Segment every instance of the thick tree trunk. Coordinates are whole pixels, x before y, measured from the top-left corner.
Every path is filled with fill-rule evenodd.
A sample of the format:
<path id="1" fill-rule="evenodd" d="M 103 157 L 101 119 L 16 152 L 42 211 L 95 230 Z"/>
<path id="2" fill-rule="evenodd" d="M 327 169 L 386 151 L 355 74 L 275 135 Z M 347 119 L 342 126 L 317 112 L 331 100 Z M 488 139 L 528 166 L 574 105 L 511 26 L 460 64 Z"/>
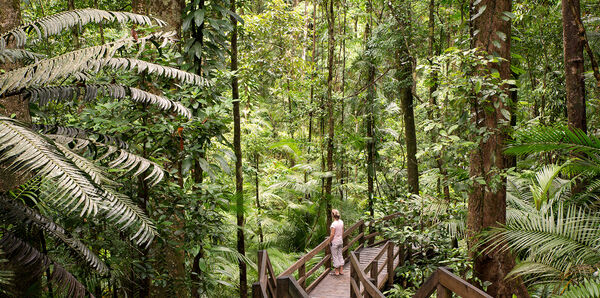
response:
<path id="1" fill-rule="evenodd" d="M 242 162 L 241 133 L 240 106 L 238 80 L 237 75 L 233 75 L 232 80 L 233 117 L 234 122 L 233 145 L 236 158 L 235 167 L 235 182 L 236 188 L 235 195 L 236 199 L 237 235 L 237 249 L 240 255 L 245 255 L 244 217 L 243 177 Z M 231 37 L 231 71 L 236 72 L 238 68 L 238 54 L 237 39 L 238 35 L 237 20 L 231 15 L 231 20 L 233 27 L 233 31 Z M 241 298 L 247 297 L 247 274 L 246 263 L 242 260 L 238 260 L 239 270 L 239 279 L 240 283 L 239 287 L 240 291 L 239 294 Z M 231 11 L 236 13 L 236 0 L 231 0 Z"/>
<path id="2" fill-rule="evenodd" d="M 143 14 L 155 17 L 167 22 L 168 25 L 163 29 L 166 31 L 170 31 L 174 30 L 177 31 L 177 36 L 181 36 L 182 15 L 185 7 L 185 0 L 132 0 L 132 11 L 136 13 Z"/>
<path id="3" fill-rule="evenodd" d="M 477 98 L 472 102 L 472 123 L 479 128 L 485 127 L 489 135 L 480 139 L 477 148 L 471 152 L 470 161 L 470 176 L 473 184 L 468 201 L 468 230 L 469 248 L 475 248 L 478 240 L 477 236 L 483 229 L 502 224 L 506 222 L 506 178 L 500 178 L 506 166 L 507 160 L 503 152 L 507 128 L 506 123 L 511 119 L 506 119 L 501 111 L 507 108 L 506 104 L 499 96 L 495 96 L 490 100 L 481 100 Z M 494 53 L 504 59 L 501 63 L 487 65 L 488 67 L 497 69 L 502 79 L 510 79 L 510 51 L 511 29 L 510 20 L 506 20 L 504 12 L 511 12 L 512 0 L 483 0 L 471 5 L 471 14 L 481 13 L 472 22 L 471 32 L 475 32 L 472 41 L 472 47 L 488 53 Z M 511 297 L 514 293 L 518 297 L 529 297 L 527 290 L 520 279 L 506 280 L 506 276 L 515 265 L 514 258 L 510 253 L 497 250 L 489 251 L 485 253 L 474 249 L 472 253 L 475 274 L 482 282 L 487 281 L 492 283 L 487 289 L 488 293 L 494 297 Z M 508 92 L 508 86 L 503 86 L 504 92 Z M 482 178 L 486 184 L 479 183 Z M 493 44 L 500 44 L 499 48 Z"/>
<path id="4" fill-rule="evenodd" d="M 327 202 L 327 232 L 332 221 L 331 212 L 332 185 L 334 169 L 333 155 L 334 147 L 334 106 L 332 93 L 334 72 L 334 57 L 335 43 L 334 28 L 335 18 L 333 6 L 334 6 L 333 0 L 326 1 L 326 7 L 328 27 L 328 60 L 327 97 L 327 103 L 326 103 L 328 123 L 327 150 L 327 156 L 326 160 L 327 164 L 327 169 L 331 174 L 327 176 L 324 187 L 325 189 L 325 198 Z"/>
<path id="5" fill-rule="evenodd" d="M 580 0 L 562 0 L 563 32 L 564 60 L 567 109 L 568 119 L 568 125 L 570 129 L 577 128 L 587 133 L 586 112 L 586 106 L 584 76 L 583 38 L 581 38 L 577 23 L 580 18 Z"/>

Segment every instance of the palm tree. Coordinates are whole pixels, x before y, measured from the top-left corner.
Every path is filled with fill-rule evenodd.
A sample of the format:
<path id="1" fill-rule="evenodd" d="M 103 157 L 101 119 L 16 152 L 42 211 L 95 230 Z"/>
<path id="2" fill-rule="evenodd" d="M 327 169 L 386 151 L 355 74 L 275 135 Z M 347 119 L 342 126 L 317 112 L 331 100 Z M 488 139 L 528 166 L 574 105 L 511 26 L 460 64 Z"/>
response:
<path id="1" fill-rule="evenodd" d="M 564 128 L 540 127 L 518 134 L 516 142 L 507 149 L 507 153 L 519 155 L 555 151 L 571 157 L 562 165 L 546 165 L 530 179 L 513 179 L 509 181 L 507 220 L 506 225 L 489 230 L 484 239 L 492 243 L 486 250 L 512 250 L 522 261 L 510 272 L 509 278 L 523 276 L 528 286 L 540 286 L 549 290 L 554 294 L 572 297 L 597 297 L 600 281 L 597 276 L 600 263 L 600 214 L 597 204 L 597 190 L 600 183 L 598 176 L 600 168 L 600 139 L 587 135 L 581 131 Z M 571 186 L 575 180 L 587 181 L 587 188 L 584 192 L 576 194 L 571 193 Z M 562 179 L 564 175 L 573 179 Z"/>
<path id="2" fill-rule="evenodd" d="M 31 268 L 37 277 L 51 267 L 53 273 L 47 277 L 59 283 L 69 296 L 86 296 L 86 289 L 71 274 L 20 235 L 19 231 L 32 226 L 61 243 L 101 275 L 109 274 L 109 268 L 84 244 L 41 212 L 43 206 L 62 216 L 98 217 L 108 220 L 123 230 L 131 229 L 131 240 L 138 245 L 148 246 L 157 234 L 155 226 L 140 208 L 127 197 L 117 192 L 116 175 L 106 169 L 120 169 L 119 174 L 127 173 L 133 176 L 141 176 L 153 185 L 161 181 L 165 174 L 159 165 L 147 159 L 129 152 L 127 144 L 117 138 L 78 128 L 27 124 L 8 117 L 0 116 L 0 168 L 28 182 L 16 189 L 0 195 L 0 247 L 11 266 Z M 110 84 L 88 84 L 91 75 L 101 74 L 103 69 L 134 71 L 178 80 L 183 83 L 204 86 L 207 82 L 199 76 L 173 68 L 163 66 L 127 56 L 127 50 L 137 46 L 142 52 L 150 42 L 161 48 L 173 42 L 173 32 L 156 32 L 140 38 L 135 33 L 130 37 L 49 57 L 32 52 L 27 47 L 72 27 L 101 22 L 129 22 L 144 26 L 165 25 L 161 20 L 126 12 L 115 12 L 92 9 L 80 9 L 46 17 L 21 26 L 0 35 L 0 63 L 19 61 L 23 66 L 0 75 L 0 97 L 21 95 L 43 107 L 50 102 L 83 100 L 92 101 L 101 96 L 155 105 L 162 110 L 173 112 L 185 118 L 191 118 L 191 112 L 177 101 L 114 81 Z M 0 283 L 6 282 L 8 276 L 2 272 Z M 16 45 L 17 49 L 7 48 L 11 44 Z"/>

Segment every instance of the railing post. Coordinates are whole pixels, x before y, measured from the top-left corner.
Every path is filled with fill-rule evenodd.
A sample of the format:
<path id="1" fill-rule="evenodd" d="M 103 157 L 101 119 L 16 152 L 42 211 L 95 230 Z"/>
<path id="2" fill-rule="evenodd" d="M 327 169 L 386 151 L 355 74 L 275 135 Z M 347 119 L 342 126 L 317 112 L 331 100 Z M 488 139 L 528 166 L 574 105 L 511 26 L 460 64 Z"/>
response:
<path id="1" fill-rule="evenodd" d="M 387 286 L 390 287 L 393 285 L 394 278 L 395 274 L 394 269 L 394 250 L 395 244 L 391 241 L 388 242 L 387 253 L 387 274 L 388 272 Z M 401 257 L 400 254 L 399 257 Z"/>
<path id="2" fill-rule="evenodd" d="M 331 242 L 326 246 L 325 251 L 325 257 L 329 256 L 329 258 L 325 263 L 325 269 L 331 269 L 332 264 L 331 247 Z"/>
<path id="3" fill-rule="evenodd" d="M 359 227 L 359 234 L 362 234 L 358 241 L 359 242 L 359 246 L 363 245 L 364 248 L 364 235 L 365 227 L 364 220 L 363 222 Z"/>
<path id="4" fill-rule="evenodd" d="M 452 292 L 448 289 L 443 286 L 444 285 L 438 284 L 437 287 L 437 298 L 451 298 L 452 296 Z"/>
<path id="5" fill-rule="evenodd" d="M 377 287 L 378 281 L 378 260 L 374 260 L 370 265 L 370 276 L 371 280 L 376 287 Z"/>
<path id="6" fill-rule="evenodd" d="M 298 280 L 300 280 L 305 276 L 306 272 L 306 264 L 302 264 L 298 269 Z M 305 288 L 305 284 L 306 282 L 305 280 L 301 280 L 303 281 L 299 283 L 302 288 Z"/>
<path id="7" fill-rule="evenodd" d="M 351 262 L 350 267 L 350 274 L 351 280 L 353 280 L 359 287 L 360 289 L 360 282 L 358 278 L 358 274 Z M 352 283 L 351 281 L 350 288 L 351 286 L 350 291 L 351 298 L 360 298 L 355 295 L 355 293 L 352 288 Z M 350 258 L 352 258 L 352 254 L 357 255 L 352 252 L 349 254 L 351 254 Z"/>

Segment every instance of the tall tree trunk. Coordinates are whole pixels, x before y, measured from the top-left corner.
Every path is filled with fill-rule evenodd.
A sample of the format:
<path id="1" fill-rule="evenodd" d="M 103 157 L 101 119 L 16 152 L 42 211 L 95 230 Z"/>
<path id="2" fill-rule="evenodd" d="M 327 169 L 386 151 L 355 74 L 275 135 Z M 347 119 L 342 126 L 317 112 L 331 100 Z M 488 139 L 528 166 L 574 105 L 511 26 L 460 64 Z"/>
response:
<path id="1" fill-rule="evenodd" d="M 326 2 L 326 11 L 328 27 L 328 59 L 327 96 L 327 101 L 326 105 L 327 109 L 328 126 L 327 147 L 327 169 L 330 173 L 325 180 L 325 198 L 327 202 L 327 231 L 332 221 L 331 210 L 332 185 L 334 169 L 333 155 L 334 147 L 334 106 L 332 93 L 334 72 L 334 61 L 335 39 L 334 33 L 335 25 L 334 4 L 334 0 L 330 0 Z"/>
<path id="2" fill-rule="evenodd" d="M 261 245 L 264 241 L 264 238 L 261 221 L 262 213 L 262 208 L 260 203 L 259 190 L 259 158 L 260 156 L 258 152 L 255 152 L 255 171 L 256 169 L 255 176 L 255 194 L 257 213 L 257 223 L 259 238 L 259 242 Z"/>
<path id="3" fill-rule="evenodd" d="M 365 37 L 366 51 L 368 55 L 367 61 L 369 62 L 367 73 L 367 82 L 368 86 L 366 98 L 367 102 L 366 129 L 367 142 L 366 146 L 367 154 L 367 178 L 368 210 L 371 217 L 374 217 L 374 187 L 375 165 L 375 137 L 373 131 L 375 119 L 374 110 L 375 84 L 375 63 L 373 58 L 370 53 L 372 53 L 369 41 L 371 37 L 371 24 L 372 26 L 371 16 L 369 16 L 369 21 L 365 27 Z"/>
<path id="4" fill-rule="evenodd" d="M 235 182 L 236 188 L 235 195 L 236 199 L 237 235 L 237 249 L 239 254 L 245 256 L 244 216 L 243 178 L 242 161 L 241 135 L 240 106 L 238 82 L 238 77 L 234 73 L 232 80 L 233 117 L 234 122 L 233 145 L 236 158 L 235 167 Z M 238 52 L 237 41 L 238 31 L 236 18 L 231 15 L 231 20 L 233 27 L 233 31 L 231 37 L 231 71 L 235 73 L 238 68 Z M 241 298 L 247 297 L 247 272 L 246 263 L 242 260 L 238 260 L 239 270 L 240 291 L 239 294 Z M 234 14 L 236 11 L 236 1 L 232 0 L 230 9 Z"/>
<path id="5" fill-rule="evenodd" d="M 32 122 L 29 110 L 29 102 L 22 96 L 16 95 L 6 97 L 0 96 L 0 115 L 4 115 L 9 117 L 14 113 L 16 119 L 28 123 Z M 0 33 L 3 33 L 21 24 L 21 18 L 20 1 L 16 0 L 0 0 Z M 7 173 L 0 167 L 0 192 L 12 189 L 25 182 L 23 179 L 17 179 L 17 175 Z M 0 64 L 0 69 L 7 71 L 20 67 L 20 65 L 16 63 L 6 63 L 4 64 Z M 14 40 L 10 39 L 7 48 L 14 48 Z"/>
<path id="6" fill-rule="evenodd" d="M 572 129 L 577 128 L 587 133 L 586 112 L 586 106 L 584 76 L 583 38 L 581 38 L 577 23 L 580 19 L 580 0 L 562 0 L 563 34 L 564 59 L 565 75 L 566 94 L 568 121 L 568 126 Z"/>
<path id="7" fill-rule="evenodd" d="M 497 179 L 503 172 L 506 167 L 507 160 L 503 152 L 506 135 L 508 119 L 503 115 L 502 110 L 507 109 L 506 104 L 499 95 L 487 100 L 474 99 L 471 107 L 472 123 L 478 128 L 485 128 L 488 134 L 485 138 L 481 138 L 477 147 L 470 153 L 470 176 L 473 184 L 468 201 L 468 237 L 474 263 L 475 276 L 483 282 L 488 281 L 492 283 L 487 289 L 488 293 L 494 297 L 511 297 L 514 293 L 518 297 L 529 297 L 528 292 L 520 279 L 507 280 L 506 276 L 515 265 L 514 258 L 509 252 L 497 250 L 482 252 L 473 249 L 478 243 L 478 234 L 484 229 L 506 223 L 506 178 Z M 475 16 L 471 23 L 472 47 L 488 53 L 495 53 L 504 60 L 487 66 L 498 71 L 501 79 L 510 79 L 510 53 L 511 25 L 510 20 L 506 20 L 504 12 L 511 12 L 512 0 L 484 0 L 471 2 L 471 15 Z M 508 85 L 503 85 L 503 91 L 508 92 Z M 486 184 L 479 183 L 482 178 Z"/>
<path id="8" fill-rule="evenodd" d="M 346 0 L 343 0 L 343 26 L 342 33 L 343 31 L 342 46 L 342 72 L 341 89 L 342 95 L 340 112 L 341 114 L 340 126 L 343 130 L 344 126 L 345 114 L 345 86 L 346 70 L 345 72 L 346 64 L 346 32 L 347 10 L 347 4 Z M 340 199 L 344 201 L 344 186 L 346 177 L 345 173 L 345 169 L 344 165 L 346 152 L 342 150 L 340 153 Z"/>
<path id="9" fill-rule="evenodd" d="M 414 117 L 413 94 L 412 87 L 413 89 L 413 61 L 408 47 L 410 43 L 409 37 L 411 34 L 410 21 L 410 2 L 401 3 L 407 7 L 401 7 L 403 16 L 397 17 L 398 27 L 402 30 L 398 33 L 405 37 L 398 43 L 398 49 L 396 65 L 396 79 L 399 85 L 399 95 L 403 114 L 406 149 L 407 172 L 408 192 L 412 194 L 419 194 L 419 181 L 418 162 L 416 157 L 417 149 L 416 131 Z"/>

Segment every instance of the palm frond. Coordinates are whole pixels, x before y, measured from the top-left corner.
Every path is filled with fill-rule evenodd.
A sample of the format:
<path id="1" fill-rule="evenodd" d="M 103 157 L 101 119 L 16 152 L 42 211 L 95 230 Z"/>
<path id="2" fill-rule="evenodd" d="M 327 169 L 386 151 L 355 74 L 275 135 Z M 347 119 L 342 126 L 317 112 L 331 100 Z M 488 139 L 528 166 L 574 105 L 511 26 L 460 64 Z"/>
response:
<path id="1" fill-rule="evenodd" d="M 86 173 L 78 168 L 55 148 L 49 141 L 12 119 L 0 116 L 0 163 L 8 165 L 7 169 L 18 175 L 23 175 L 27 173 L 46 177 L 54 181 L 59 187 L 50 194 L 56 202 L 66 207 L 71 207 L 71 212 L 81 207 L 81 214 L 96 214 L 101 200 L 99 191 L 88 178 Z"/>
<path id="2" fill-rule="evenodd" d="M 79 150 L 89 145 L 91 141 L 108 145 L 115 146 L 121 149 L 127 149 L 130 147 L 126 142 L 119 138 L 114 136 L 103 134 L 93 131 L 76 127 L 68 127 L 56 125 L 33 124 L 32 129 L 46 135 L 54 135 L 57 139 L 59 135 L 69 138 L 60 143 L 65 144 L 70 142 L 77 141 L 74 147 L 74 150 Z"/>
<path id="3" fill-rule="evenodd" d="M 140 156 L 114 146 L 107 145 L 89 140 L 59 135 L 48 135 L 46 136 L 58 143 L 65 144 L 75 144 L 75 148 L 79 148 L 90 147 L 87 145 L 92 145 L 96 148 L 101 147 L 106 148 L 106 152 L 96 159 L 102 161 L 104 159 L 109 167 L 115 169 L 121 169 L 131 173 L 134 177 L 140 175 L 151 169 L 146 176 L 145 174 L 144 180 L 149 180 L 151 187 L 164 179 L 164 173 L 162 169 L 158 164 Z"/>
<path id="4" fill-rule="evenodd" d="M 576 285 L 572 285 L 564 292 L 559 296 L 570 298 L 596 298 L 600 297 L 600 280 L 595 280 L 588 279 Z"/>
<path id="5" fill-rule="evenodd" d="M 107 84 L 103 85 L 97 84 L 91 84 L 81 87 L 76 85 L 66 86 L 54 86 L 38 88 L 32 88 L 28 89 L 23 93 L 30 94 L 30 102 L 38 102 L 41 107 L 52 101 L 65 100 L 73 100 L 80 96 L 87 101 L 95 100 L 98 96 L 103 95 L 109 96 L 118 99 L 122 99 L 129 97 L 133 101 L 148 104 L 152 104 L 163 110 L 167 111 L 171 110 L 191 120 L 192 115 L 191 111 L 180 103 L 164 97 L 147 92 L 143 90 L 118 84 Z"/>
<path id="6" fill-rule="evenodd" d="M 575 206 L 565 207 L 559 203 L 555 210 L 551 209 L 544 213 L 536 213 L 524 212 L 519 216 L 515 216 L 506 226 L 494 228 L 484 237 L 485 242 L 491 243 L 486 249 L 510 249 L 521 255 L 527 256 L 528 259 L 538 260 L 542 256 L 551 260 L 566 262 L 572 267 L 584 264 L 595 264 L 600 262 L 600 230 L 597 229 L 600 219 L 596 214 Z"/>
<path id="7" fill-rule="evenodd" d="M 115 69 L 122 69 L 130 71 L 137 70 L 138 74 L 146 71 L 149 75 L 154 73 L 162 77 L 176 79 L 183 83 L 192 84 L 200 86 L 205 86 L 210 85 L 210 82 L 201 76 L 174 68 L 160 65 L 137 59 L 129 58 L 108 58 L 104 59 L 101 59 L 91 63 L 98 67 L 108 66 Z"/>
<path id="8" fill-rule="evenodd" d="M 163 27 L 166 23 L 161 20 L 143 15 L 126 12 L 106 11 L 97 9 L 87 8 L 64 12 L 41 18 L 13 29 L 1 35 L 0 36 L 0 48 L 5 47 L 10 37 L 15 39 L 17 47 L 23 47 L 27 42 L 28 36 L 27 32 L 35 32 L 37 36 L 34 42 L 44 39 L 52 35 L 59 34 L 64 30 L 76 26 L 82 26 L 89 23 L 114 22 L 124 23 L 129 22 L 136 24 L 147 26 L 152 26 L 153 22 L 159 26 Z"/>
<path id="9" fill-rule="evenodd" d="M 144 43 L 148 40 L 171 40 L 173 36 L 174 32 L 160 32 L 136 39 L 132 37 L 122 39 L 102 45 L 84 48 L 79 50 L 73 51 L 54 57 L 41 60 L 37 62 L 8 72 L 0 76 L 0 96 L 6 92 L 14 92 L 22 89 L 45 85 L 62 78 L 85 71 L 93 71 L 98 72 L 103 66 L 113 66 L 109 63 L 119 48 L 136 44 Z M 156 69 L 157 67 L 146 65 L 141 62 L 136 62 L 140 65 L 144 65 L 148 68 Z M 129 58 L 117 58 L 127 60 Z M 187 72 L 180 71 L 182 74 Z M 142 61 L 135 59 L 131 59 L 137 61 Z M 144 62 L 152 65 L 152 63 Z"/>
<path id="10" fill-rule="evenodd" d="M 0 63 L 14 63 L 18 61 L 23 61 L 27 63 L 36 62 L 46 56 L 39 54 L 29 51 L 22 49 L 16 49 L 6 48 L 0 47 Z"/>
<path id="11" fill-rule="evenodd" d="M 3 215 L 0 219 L 6 223 L 11 223 L 15 224 L 19 223 L 32 224 L 45 231 L 49 235 L 68 247 L 76 256 L 103 275 L 108 273 L 109 269 L 87 246 L 80 241 L 68 235 L 66 231 L 62 227 L 43 215 L 29 207 L 19 203 L 13 199 L 0 199 L 0 211 Z"/>
<path id="12" fill-rule="evenodd" d="M 121 229 L 125 229 L 134 224 L 140 225 L 135 233 L 135 234 L 130 237 L 131 240 L 136 242 L 137 245 L 141 245 L 145 243 L 147 247 L 158 234 L 154 224 L 139 207 L 135 204 L 127 197 L 111 190 L 107 189 L 105 191 L 105 197 L 109 200 L 102 207 L 108 218 L 114 221 L 119 225 Z"/>
<path id="13" fill-rule="evenodd" d="M 539 126 L 517 133 L 515 142 L 509 145 L 505 152 L 512 155 L 525 155 L 533 153 L 547 152 L 554 150 L 566 150 L 575 153 L 600 153 L 600 139 L 593 136 L 589 136 L 577 129 L 573 131 L 566 127 L 554 128 L 556 127 Z"/>
<path id="14" fill-rule="evenodd" d="M 3 257 L 4 253 L 0 248 L 0 268 L 4 268 L 0 270 L 0 294 L 8 295 L 11 293 L 7 290 L 13 282 L 14 274 L 12 271 L 5 269 L 6 267 L 7 266 L 3 265 L 9 261 Z"/>
<path id="15" fill-rule="evenodd" d="M 32 275 L 39 275 L 43 272 L 50 266 L 52 266 L 52 272 L 50 279 L 56 282 L 61 290 L 65 292 L 70 297 L 85 297 L 87 291 L 83 285 L 70 273 L 64 269 L 61 265 L 53 261 L 44 254 L 6 230 L 2 230 L 2 237 L 0 240 L 0 247 L 3 249 L 8 260 L 14 265 L 29 269 Z"/>

